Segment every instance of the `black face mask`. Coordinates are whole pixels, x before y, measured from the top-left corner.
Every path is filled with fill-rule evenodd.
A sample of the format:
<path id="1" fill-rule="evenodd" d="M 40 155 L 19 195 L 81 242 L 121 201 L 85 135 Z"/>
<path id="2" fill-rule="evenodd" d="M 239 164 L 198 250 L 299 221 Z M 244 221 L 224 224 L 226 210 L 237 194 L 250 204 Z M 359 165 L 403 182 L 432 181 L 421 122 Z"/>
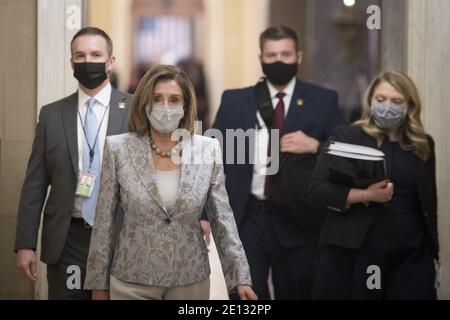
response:
<path id="1" fill-rule="evenodd" d="M 82 63 L 74 63 L 74 77 L 85 87 L 89 89 L 95 89 L 104 82 L 107 78 L 106 67 L 106 63 L 100 63 L 84 62 Z"/>
<path id="2" fill-rule="evenodd" d="M 262 68 L 263 72 L 267 77 L 270 82 L 276 85 L 284 85 L 288 83 L 292 78 L 296 76 L 298 69 L 298 63 L 291 64 L 287 64 L 280 61 L 278 61 L 270 64 L 262 63 Z"/>

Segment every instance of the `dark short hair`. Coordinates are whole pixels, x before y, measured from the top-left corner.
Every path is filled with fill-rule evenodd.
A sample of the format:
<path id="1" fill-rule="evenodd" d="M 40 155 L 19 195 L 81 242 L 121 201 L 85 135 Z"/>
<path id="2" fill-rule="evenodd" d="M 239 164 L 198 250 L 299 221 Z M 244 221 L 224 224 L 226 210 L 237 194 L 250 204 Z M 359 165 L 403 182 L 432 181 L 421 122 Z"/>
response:
<path id="1" fill-rule="evenodd" d="M 89 35 L 96 36 L 100 36 L 104 38 L 107 44 L 107 50 L 110 58 L 112 56 L 113 50 L 113 46 L 111 38 L 110 38 L 106 32 L 99 28 L 95 27 L 86 27 L 81 29 L 74 35 L 74 36 L 71 41 L 71 49 L 75 39 L 81 36 Z"/>
<path id="2" fill-rule="evenodd" d="M 268 28 L 260 34 L 260 48 L 261 52 L 263 51 L 263 47 L 266 41 L 269 40 L 273 40 L 290 39 L 294 41 L 296 51 L 299 51 L 300 46 L 299 45 L 299 40 L 296 32 L 291 28 L 284 25 L 279 25 L 277 26 L 272 26 Z"/>

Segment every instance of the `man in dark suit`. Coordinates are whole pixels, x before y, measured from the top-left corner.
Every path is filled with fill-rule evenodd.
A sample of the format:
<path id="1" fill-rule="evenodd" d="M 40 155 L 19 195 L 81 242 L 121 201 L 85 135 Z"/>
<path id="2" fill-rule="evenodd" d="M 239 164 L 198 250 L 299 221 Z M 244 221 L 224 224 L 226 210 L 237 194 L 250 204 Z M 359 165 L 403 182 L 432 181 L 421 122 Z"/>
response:
<path id="1" fill-rule="evenodd" d="M 20 200 L 15 249 L 17 253 L 17 266 L 29 280 L 36 281 L 37 277 L 35 252 L 37 244 L 42 209 L 44 208 L 41 260 L 47 264 L 47 275 L 50 299 L 91 299 L 91 292 L 83 289 L 86 264 L 100 181 L 103 148 L 106 136 L 127 132 L 127 106 L 130 101 L 130 95 L 118 91 L 111 87 L 109 78 L 115 59 L 112 53 L 112 41 L 105 32 L 97 28 L 88 27 L 80 30 L 73 38 L 71 44 L 72 56 L 71 60 L 74 76 L 79 82 L 79 91 L 67 97 L 45 106 L 41 109 L 35 137 Z M 49 186 L 51 188 L 46 201 Z"/>
<path id="2" fill-rule="evenodd" d="M 271 269 L 276 299 L 310 299 L 317 251 L 317 236 L 308 233 L 280 213 L 272 209 L 268 202 L 270 192 L 264 171 L 261 166 L 252 164 L 252 156 L 267 156 L 268 139 L 261 138 L 267 130 L 258 110 L 256 87 L 224 91 L 219 110 L 213 127 L 220 130 L 223 137 L 225 174 L 227 190 L 250 266 L 254 289 L 260 299 L 270 299 L 268 284 L 269 270 Z M 284 153 L 305 154 L 317 154 L 320 143 L 326 141 L 335 126 L 342 123 L 336 92 L 303 82 L 296 78 L 298 66 L 301 62 L 302 56 L 295 31 L 285 26 L 269 27 L 260 35 L 261 63 L 273 108 L 272 127 L 280 130 L 280 151 Z M 228 142 L 227 129 L 243 129 L 244 131 L 259 128 L 255 145 L 247 142 L 245 150 L 245 164 L 238 164 L 235 159 L 241 155 L 234 153 L 234 161 L 230 165 Z"/>

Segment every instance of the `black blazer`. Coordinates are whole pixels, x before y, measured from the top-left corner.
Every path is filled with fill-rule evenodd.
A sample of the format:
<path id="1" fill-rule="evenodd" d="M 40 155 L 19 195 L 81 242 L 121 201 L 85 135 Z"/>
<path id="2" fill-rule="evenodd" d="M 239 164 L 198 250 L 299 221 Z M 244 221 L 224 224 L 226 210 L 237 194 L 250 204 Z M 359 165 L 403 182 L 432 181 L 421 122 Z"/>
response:
<path id="1" fill-rule="evenodd" d="M 336 92 L 321 87 L 297 80 L 288 112 L 284 125 L 283 134 L 302 130 L 306 134 L 322 142 L 326 142 L 335 127 L 344 124 L 338 104 L 338 97 Z M 255 86 L 243 89 L 228 90 L 223 93 L 221 104 L 214 123 L 213 127 L 221 132 L 223 136 L 223 147 L 227 144 L 226 129 L 241 129 L 245 131 L 257 127 L 257 106 Z M 226 177 L 226 186 L 231 206 L 238 226 L 243 221 L 246 209 L 247 202 L 251 193 L 251 188 L 253 173 L 253 166 L 248 160 L 253 151 L 254 146 L 250 146 L 248 139 L 245 148 L 245 163 L 239 164 L 236 149 L 234 153 L 234 164 L 230 164 L 226 161 L 229 156 L 226 149 L 223 150 L 224 166 Z M 316 244 L 318 240 L 318 234 L 307 234 L 297 225 L 280 215 L 273 215 L 274 229 L 281 244 L 286 247 L 294 247 L 312 243 Z"/>
<path id="2" fill-rule="evenodd" d="M 367 207 L 363 204 L 355 204 L 346 209 L 346 200 L 351 187 L 344 186 L 335 184 L 329 181 L 328 161 L 325 154 L 326 148 L 323 148 L 313 173 L 309 188 L 309 193 L 315 200 L 324 203 L 330 210 L 320 235 L 320 244 L 334 245 L 350 249 L 357 249 L 362 245 L 368 230 L 375 218 L 383 210 L 387 210 L 383 205 L 372 204 Z M 427 136 L 430 147 L 430 158 L 424 162 L 415 156 L 415 179 L 422 211 L 422 215 L 427 232 L 434 248 L 434 254 L 437 259 L 439 251 L 438 241 L 437 218 L 437 196 L 434 142 L 431 136 Z M 378 148 L 375 140 L 364 132 L 359 125 L 337 127 L 330 140 L 362 145 L 380 149 L 385 153 L 387 162 L 387 175 L 390 176 L 390 166 L 392 154 L 392 150 L 385 144 Z"/>

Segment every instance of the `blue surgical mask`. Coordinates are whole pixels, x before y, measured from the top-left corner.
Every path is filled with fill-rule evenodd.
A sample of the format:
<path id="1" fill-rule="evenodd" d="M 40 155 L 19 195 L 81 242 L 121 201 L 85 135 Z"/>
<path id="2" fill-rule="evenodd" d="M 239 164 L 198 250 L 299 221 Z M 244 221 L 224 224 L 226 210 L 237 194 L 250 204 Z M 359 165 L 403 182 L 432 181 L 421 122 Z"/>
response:
<path id="1" fill-rule="evenodd" d="M 384 129 L 396 129 L 401 126 L 405 119 L 407 114 L 407 108 L 398 104 L 388 101 L 383 102 L 376 102 L 372 104 L 371 110 L 371 114 L 374 122 L 379 128 Z"/>

